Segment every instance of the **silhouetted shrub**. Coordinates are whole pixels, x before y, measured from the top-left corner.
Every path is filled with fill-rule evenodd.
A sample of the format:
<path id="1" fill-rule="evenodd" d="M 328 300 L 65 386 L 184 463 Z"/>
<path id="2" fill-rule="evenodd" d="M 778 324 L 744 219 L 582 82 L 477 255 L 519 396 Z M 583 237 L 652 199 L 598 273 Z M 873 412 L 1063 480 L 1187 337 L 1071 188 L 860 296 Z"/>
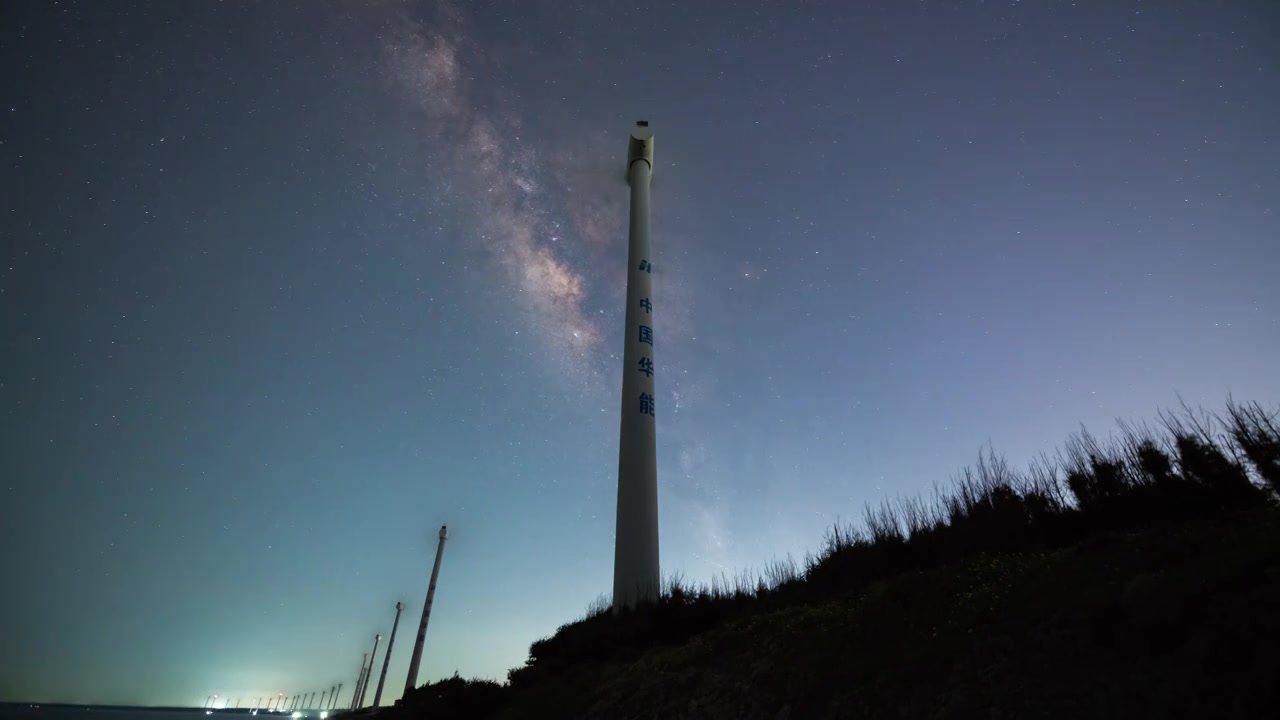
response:
<path id="1" fill-rule="evenodd" d="M 1258 474 L 1274 493 L 1280 493 L 1280 424 L 1277 424 L 1275 414 L 1268 414 L 1256 403 L 1240 405 L 1229 399 L 1227 405 L 1227 419 L 1224 424 L 1232 439 L 1255 469 Z"/>
<path id="2" fill-rule="evenodd" d="M 1163 485 L 1175 482 L 1172 459 L 1152 442 L 1148 441 L 1138 446 L 1136 450 L 1136 458 L 1140 472 L 1152 485 Z"/>
<path id="3" fill-rule="evenodd" d="M 435 719 L 456 720 L 491 717 L 507 703 L 509 689 L 491 680 L 475 679 L 462 679 L 456 674 L 452 677 L 424 685 L 407 692 L 389 714 L 395 717 L 429 717 Z"/>
<path id="4" fill-rule="evenodd" d="M 625 660 L 655 646 L 679 643 L 735 617 L 796 602 L 817 601 L 852 593 L 864 593 L 875 583 L 897 575 L 985 556 L 1061 548 L 1096 534 L 1178 522 L 1210 512 L 1273 505 L 1280 488 L 1280 437 L 1274 417 L 1255 405 L 1228 403 L 1226 420 L 1216 420 L 1224 432 L 1214 434 L 1213 418 L 1184 408 L 1184 415 L 1159 414 L 1166 434 L 1162 439 L 1150 427 L 1122 424 L 1119 439 L 1106 445 L 1083 429 L 1070 437 L 1055 460 L 1044 454 L 1022 474 L 988 448 L 945 489 L 937 489 L 932 503 L 913 497 L 866 507 L 862 528 L 837 523 L 828 532 L 821 551 L 798 567 L 792 558 L 767 564 L 761 574 L 743 570 L 731 578 L 721 574 L 706 584 L 689 583 L 678 573 L 667 578 L 658 602 L 613 615 L 607 598 L 600 596 L 582 619 L 531 645 L 527 666 L 509 672 L 511 686 L 529 683 L 575 664 Z M 1254 483 L 1244 463 L 1248 462 L 1265 484 Z"/>

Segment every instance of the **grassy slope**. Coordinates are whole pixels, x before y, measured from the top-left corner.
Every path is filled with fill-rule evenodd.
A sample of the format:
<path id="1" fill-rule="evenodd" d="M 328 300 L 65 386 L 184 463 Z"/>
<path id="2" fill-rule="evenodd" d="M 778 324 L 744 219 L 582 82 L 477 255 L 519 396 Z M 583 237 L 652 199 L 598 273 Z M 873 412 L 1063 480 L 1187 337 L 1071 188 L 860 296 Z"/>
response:
<path id="1" fill-rule="evenodd" d="M 1280 696 L 1280 515 L 1269 509 L 1220 515 L 1193 523 L 1123 534 L 1106 533 L 1070 549 L 1044 554 L 984 555 L 961 564 L 896 576 L 855 595 L 744 616 L 674 646 L 654 648 L 627 663 L 573 666 L 517 690 L 500 718 L 809 718 L 813 717 L 920 718 L 1022 717 L 1270 717 Z"/>
<path id="2" fill-rule="evenodd" d="M 1226 416 L 1160 414 L 1164 433 L 1133 425 L 1106 444 L 1083 432 L 1069 439 L 1064 451 L 1019 473 L 989 452 L 931 503 L 911 499 L 868 510 L 864 529 L 834 527 L 823 552 L 799 565 L 767 565 L 762 575 L 693 587 L 672 577 L 658 602 L 613 618 L 602 600 L 583 618 L 532 644 L 528 663 L 511 671 L 507 685 L 454 677 L 417 688 L 383 718 L 735 718 L 1272 717 L 1280 698 L 1280 421 L 1259 406 L 1228 403 Z"/>

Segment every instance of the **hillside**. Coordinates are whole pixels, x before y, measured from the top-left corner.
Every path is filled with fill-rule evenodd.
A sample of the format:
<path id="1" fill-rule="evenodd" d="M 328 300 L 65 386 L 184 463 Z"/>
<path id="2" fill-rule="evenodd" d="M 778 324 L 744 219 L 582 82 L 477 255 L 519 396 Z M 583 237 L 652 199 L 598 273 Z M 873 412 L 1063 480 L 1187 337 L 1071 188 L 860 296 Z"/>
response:
<path id="1" fill-rule="evenodd" d="M 501 717 L 646 718 L 758 718 L 1191 717 L 1262 717 L 1277 707 L 1280 627 L 1280 516 L 1267 514 L 1227 515 L 1182 529 L 1111 534 L 1063 551 L 982 556 L 959 566 L 905 574 L 846 597 L 747 616 L 672 647 L 656 648 L 627 663 L 574 667 L 515 693 Z"/>
<path id="2" fill-rule="evenodd" d="M 420 688 L 385 714 L 391 718 L 900 718 L 1261 717 L 1273 714 L 1280 688 L 1280 521 L 1280 433 L 1261 407 L 1229 404 L 1225 420 L 1205 415 L 1162 416 L 1163 434 L 1123 426 L 1119 439 L 1103 444 L 1084 433 L 1071 439 L 1058 457 L 1019 474 L 989 454 L 933 503 L 908 501 L 868 511 L 865 529 L 835 528 L 824 551 L 803 565 L 777 563 L 761 577 L 693 589 L 675 578 L 659 605 L 614 617 L 603 606 L 531 647 L 529 664 L 512 672 L 506 685 L 454 678 Z"/>

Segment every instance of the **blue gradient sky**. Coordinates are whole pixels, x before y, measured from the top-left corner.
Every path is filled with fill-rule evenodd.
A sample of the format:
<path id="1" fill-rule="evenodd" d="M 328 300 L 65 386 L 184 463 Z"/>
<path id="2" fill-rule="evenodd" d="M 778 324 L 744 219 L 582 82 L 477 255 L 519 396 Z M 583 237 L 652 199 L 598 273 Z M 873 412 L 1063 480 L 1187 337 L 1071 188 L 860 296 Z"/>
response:
<path id="1" fill-rule="evenodd" d="M 1258 2 L 695 2 L 641 8 L 608 2 L 59 2 L 7 6 L 0 52 L 7 74 L 0 116 L 0 375 L 0 699 L 172 704 L 353 686 L 361 652 L 390 627 L 397 599 L 408 605 L 383 702 L 399 697 L 439 525 L 452 529 L 420 678 L 503 675 L 525 658 L 529 643 L 575 617 L 611 583 L 627 191 L 622 175 L 627 130 L 647 117 L 658 135 L 653 193 L 662 567 L 697 580 L 817 548 L 828 525 L 886 497 L 930 491 L 991 443 L 1017 464 L 1054 447 L 1081 423 L 1106 432 L 1115 418 L 1149 418 L 1163 405 L 1280 398 L 1280 177 L 1279 6 Z"/>

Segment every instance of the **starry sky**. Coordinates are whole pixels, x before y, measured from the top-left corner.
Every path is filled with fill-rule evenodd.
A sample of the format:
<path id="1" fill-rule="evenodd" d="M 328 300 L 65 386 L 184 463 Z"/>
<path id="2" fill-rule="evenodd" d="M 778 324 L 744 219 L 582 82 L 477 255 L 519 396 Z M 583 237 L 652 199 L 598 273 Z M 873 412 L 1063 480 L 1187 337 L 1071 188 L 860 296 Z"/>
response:
<path id="1" fill-rule="evenodd" d="M 819 548 L 825 529 L 883 498 L 930 492 L 990 444 L 1021 465 L 1083 424 L 1106 434 L 1116 418 L 1150 419 L 1161 406 L 1280 399 L 1280 142 L 1280 5 L 1270 1 L 1102 0 L 791 2 L 752 0 L 659 3 L 367 1 L 7 2 L 0 17 L 0 569 L 0 699 L 166 704 L 352 687 L 361 656 L 406 603 L 383 702 L 399 697 L 440 525 L 451 527 L 420 680 L 454 674 L 498 677 L 611 586 L 626 243 L 625 139 L 634 120 L 650 120 L 658 148 L 652 191 L 662 569 L 699 581 Z"/>

